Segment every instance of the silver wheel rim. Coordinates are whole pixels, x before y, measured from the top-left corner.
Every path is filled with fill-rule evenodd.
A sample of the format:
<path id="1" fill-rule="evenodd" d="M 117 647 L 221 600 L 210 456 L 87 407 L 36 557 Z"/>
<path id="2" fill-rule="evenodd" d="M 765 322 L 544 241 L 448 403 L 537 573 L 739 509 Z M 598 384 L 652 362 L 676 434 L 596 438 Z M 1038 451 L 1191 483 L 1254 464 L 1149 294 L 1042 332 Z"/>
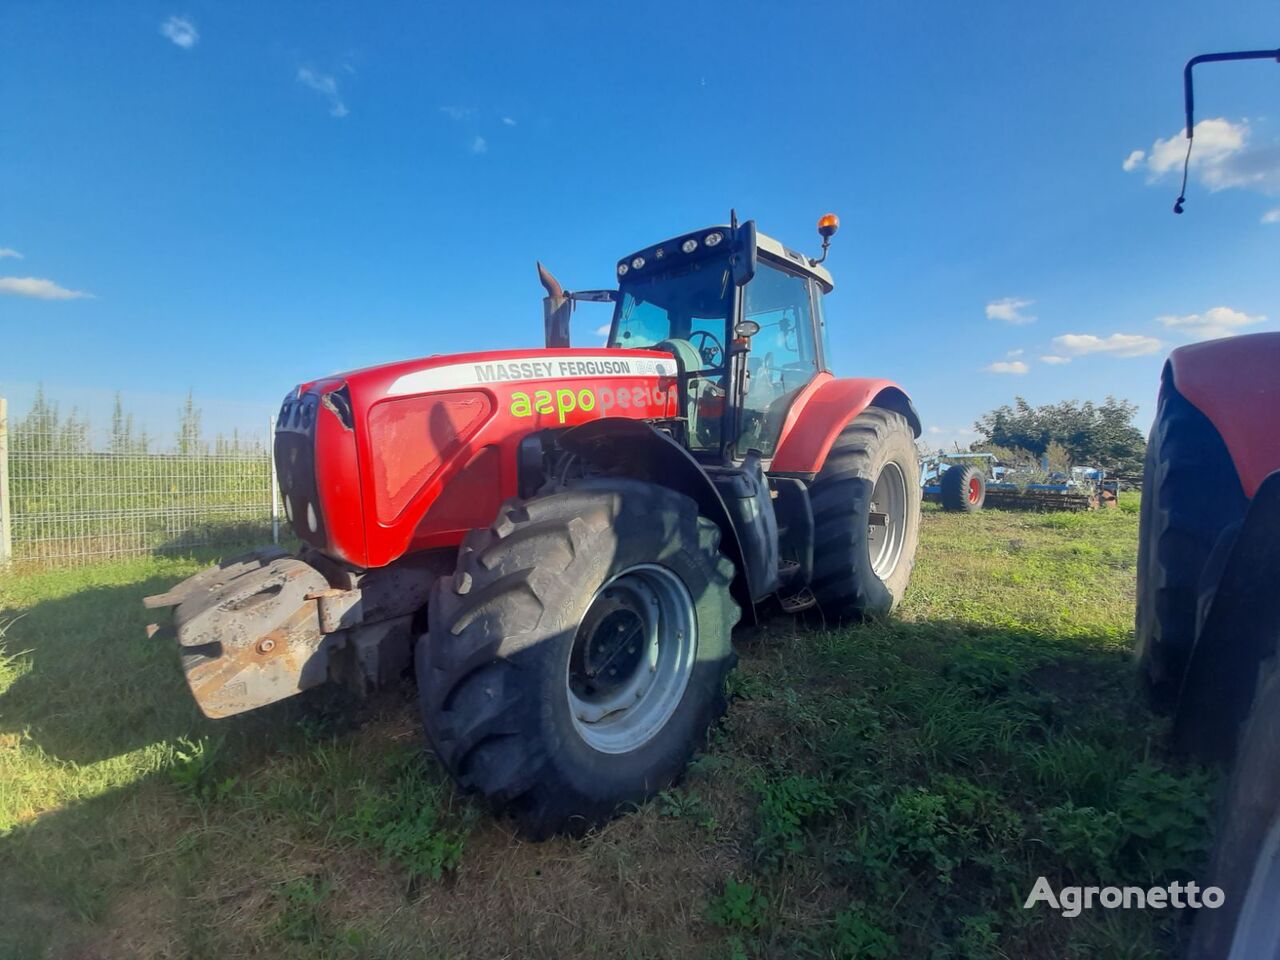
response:
<path id="1" fill-rule="evenodd" d="M 683 698 L 694 664 L 697 645 L 697 623 L 693 599 L 683 581 L 666 567 L 643 563 L 624 570 L 605 583 L 593 597 L 575 635 L 566 671 L 566 690 L 573 723 L 581 738 L 596 751 L 612 754 L 629 753 L 651 740 L 667 723 Z"/>
<path id="2" fill-rule="evenodd" d="M 1280 901 L 1280 819 L 1272 826 L 1262 847 L 1240 909 L 1228 960 L 1261 960 L 1280 957 L 1280 914 L 1275 907 Z"/>
<path id="3" fill-rule="evenodd" d="M 905 478 L 900 468 L 895 462 L 885 464 L 873 487 L 870 506 L 867 543 L 869 557 L 873 572 L 882 581 L 888 578 L 895 570 L 901 557 L 906 530 L 907 494 Z"/>

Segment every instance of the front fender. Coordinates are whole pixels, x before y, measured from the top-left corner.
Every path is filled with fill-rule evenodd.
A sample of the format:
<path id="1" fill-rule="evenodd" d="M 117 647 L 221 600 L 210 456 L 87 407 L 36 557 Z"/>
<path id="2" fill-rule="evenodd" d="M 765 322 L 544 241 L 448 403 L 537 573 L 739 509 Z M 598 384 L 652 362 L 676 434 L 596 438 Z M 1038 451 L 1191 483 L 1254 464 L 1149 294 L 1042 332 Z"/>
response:
<path id="1" fill-rule="evenodd" d="M 1263 333 L 1215 340 L 1181 347 L 1170 353 L 1164 376 L 1172 381 L 1178 392 L 1205 415 L 1223 438 L 1238 472 L 1246 497 L 1253 497 L 1268 474 L 1280 469 L 1280 345 L 1280 333 Z"/>
<path id="2" fill-rule="evenodd" d="M 754 606 L 749 585 L 751 579 L 741 542 L 728 510 L 715 486 L 702 467 L 689 452 L 664 433 L 641 421 L 615 418 L 605 418 L 580 425 L 561 434 L 557 441 L 560 447 L 574 454 L 607 475 L 623 476 L 654 483 L 684 494 L 696 502 L 702 515 L 714 521 L 722 529 L 721 548 L 734 564 L 737 571 L 731 590 L 743 611 L 744 620 L 754 621 Z"/>
<path id="3" fill-rule="evenodd" d="M 908 421 L 916 437 L 921 435 L 921 421 L 909 397 L 903 389 L 891 381 L 879 378 L 857 378 L 837 379 L 828 374 L 821 374 L 797 396 L 784 423 L 780 441 L 770 467 L 770 473 L 801 474 L 813 475 L 819 472 L 834 441 L 846 424 L 869 407 L 875 406 L 901 413 Z"/>

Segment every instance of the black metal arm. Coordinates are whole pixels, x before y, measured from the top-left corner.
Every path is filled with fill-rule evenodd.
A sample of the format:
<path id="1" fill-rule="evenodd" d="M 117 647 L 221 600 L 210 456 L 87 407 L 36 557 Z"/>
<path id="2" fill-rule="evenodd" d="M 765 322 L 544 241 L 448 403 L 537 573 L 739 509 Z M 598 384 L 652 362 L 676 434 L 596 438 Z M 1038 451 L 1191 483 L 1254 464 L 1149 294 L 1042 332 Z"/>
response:
<path id="1" fill-rule="evenodd" d="M 1188 142 L 1187 154 L 1184 160 L 1184 170 L 1181 190 L 1173 209 L 1176 214 L 1182 214 L 1185 201 L 1185 195 L 1191 148 L 1194 134 L 1194 115 L 1193 69 L 1197 64 L 1213 62 L 1273 59 L 1280 63 L 1280 49 L 1270 50 L 1240 51 L 1205 54 L 1199 55 L 1189 60 L 1184 68 L 1184 91 L 1186 122 L 1185 135 Z"/>

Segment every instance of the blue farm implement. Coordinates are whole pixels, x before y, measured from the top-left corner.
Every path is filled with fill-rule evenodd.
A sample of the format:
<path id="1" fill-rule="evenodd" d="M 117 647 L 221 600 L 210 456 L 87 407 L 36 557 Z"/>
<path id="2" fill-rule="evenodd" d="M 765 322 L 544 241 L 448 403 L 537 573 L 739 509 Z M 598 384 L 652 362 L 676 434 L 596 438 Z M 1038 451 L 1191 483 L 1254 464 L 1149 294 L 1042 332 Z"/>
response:
<path id="1" fill-rule="evenodd" d="M 946 511 L 976 512 L 986 507 L 1048 511 L 1082 511 L 1116 505 L 1119 481 L 1108 477 L 1102 469 L 1091 467 L 1073 467 L 1070 472 L 1029 471 L 1005 466 L 991 453 L 939 453 L 921 460 L 921 485 L 924 500 L 941 504 Z"/>

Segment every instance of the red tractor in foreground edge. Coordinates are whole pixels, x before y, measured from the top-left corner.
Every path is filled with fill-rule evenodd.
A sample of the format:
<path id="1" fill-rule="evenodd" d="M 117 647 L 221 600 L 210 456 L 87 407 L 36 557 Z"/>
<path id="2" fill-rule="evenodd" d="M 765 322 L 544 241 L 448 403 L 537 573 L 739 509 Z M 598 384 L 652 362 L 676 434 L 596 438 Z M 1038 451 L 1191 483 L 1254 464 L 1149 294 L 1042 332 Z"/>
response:
<path id="1" fill-rule="evenodd" d="M 1208 883 L 1225 890 L 1224 906 L 1199 912 L 1191 955 L 1199 960 L 1280 958 L 1280 671 L 1277 656 L 1280 639 L 1280 333 L 1264 333 L 1196 344 L 1175 350 L 1166 364 L 1145 464 L 1138 563 L 1137 651 L 1141 681 L 1154 707 L 1174 714 L 1174 746 L 1205 762 L 1235 762 Z"/>
<path id="2" fill-rule="evenodd" d="M 1280 960 L 1280 649 L 1280 333 L 1263 333 L 1195 344 L 1174 350 L 1165 366 L 1144 468 L 1137 579 L 1136 650 L 1140 681 L 1155 709 L 1173 714 L 1173 746 L 1200 761 L 1231 765 L 1231 776 L 1224 799 L 1207 883 L 1223 890 L 1222 906 L 1198 911 L 1187 956 L 1195 960 Z M 1194 130 L 1192 73 L 1198 63 L 1280 59 L 1280 49 L 1200 55 L 1184 67 L 1187 152 L 1182 189 L 1173 211 L 1182 214 Z"/>
<path id="3" fill-rule="evenodd" d="M 513 814 L 527 836 L 580 831 L 672 784 L 725 706 L 724 682 L 735 661 L 730 630 L 772 600 L 788 612 L 818 606 L 829 623 L 885 614 L 900 600 L 911 574 L 919 529 L 918 416 L 901 388 L 881 379 L 837 379 L 829 372 L 822 300 L 834 285 L 822 263 L 838 221 L 831 214 L 819 221 L 824 256 L 812 260 L 757 232 L 753 222 L 705 228 L 638 251 L 617 261 L 618 290 L 568 293 L 543 269 L 546 348 L 428 357 L 306 382 L 287 394 L 278 418 L 274 453 L 286 514 L 303 545 L 296 555 L 265 548 L 201 572 L 146 604 L 171 607 L 184 672 L 199 706 L 212 718 L 240 713 L 332 679 L 367 688 L 416 670 L 426 734 L 457 783 Z M 570 349 L 568 331 L 574 302 L 612 301 L 613 319 L 604 349 Z"/>

